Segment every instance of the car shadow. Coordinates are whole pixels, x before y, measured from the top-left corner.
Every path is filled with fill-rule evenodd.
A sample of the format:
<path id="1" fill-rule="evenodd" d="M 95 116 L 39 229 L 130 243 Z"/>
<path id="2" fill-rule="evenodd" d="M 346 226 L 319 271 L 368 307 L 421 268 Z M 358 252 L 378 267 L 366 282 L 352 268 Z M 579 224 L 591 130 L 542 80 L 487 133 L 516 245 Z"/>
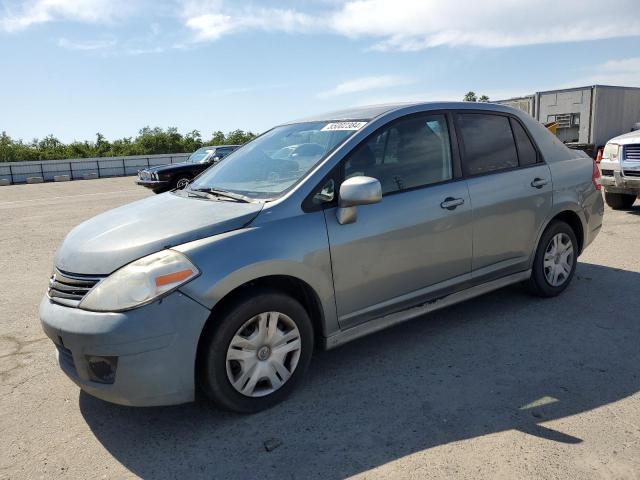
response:
<path id="1" fill-rule="evenodd" d="M 640 285 L 640 274 L 580 262 L 573 283 L 563 295 L 549 300 L 531 297 L 516 285 L 423 317 L 315 356 L 306 381 L 290 399 L 267 411 L 249 416 L 218 411 L 203 400 L 182 406 L 144 409 L 115 406 L 81 393 L 79 399 L 80 411 L 99 442 L 130 471 L 144 478 L 272 478 L 276 479 L 345 478 L 431 447 L 511 429 L 563 444 L 577 444 L 583 440 L 540 423 L 592 410 L 639 392 L 640 324 L 637 320 L 640 300 L 619 285 Z"/>
<path id="2" fill-rule="evenodd" d="M 640 215 L 640 204 L 637 203 L 633 206 L 629 208 L 631 209 L 626 210 L 626 213 L 636 215 Z"/>

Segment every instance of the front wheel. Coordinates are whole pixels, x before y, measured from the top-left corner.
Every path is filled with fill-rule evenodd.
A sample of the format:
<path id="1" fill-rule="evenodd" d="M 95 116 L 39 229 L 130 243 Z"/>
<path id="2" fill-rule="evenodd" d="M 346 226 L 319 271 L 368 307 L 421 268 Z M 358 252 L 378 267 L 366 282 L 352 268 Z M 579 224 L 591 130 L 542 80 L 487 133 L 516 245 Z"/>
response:
<path id="1" fill-rule="evenodd" d="M 538 296 L 547 297 L 556 296 L 566 289 L 574 275 L 577 262 L 578 245 L 575 233 L 569 225 L 562 221 L 554 221 L 545 230 L 539 242 L 535 256 L 531 276 L 527 286 L 530 292 Z"/>
<path id="2" fill-rule="evenodd" d="M 632 194 L 628 194 L 612 193 L 605 191 L 605 200 L 608 206 L 615 210 L 619 210 L 630 209 L 633 205 L 636 199 L 636 195 Z"/>
<path id="3" fill-rule="evenodd" d="M 242 413 L 254 413 L 273 406 L 287 397 L 303 376 L 310 362 L 314 342 L 312 325 L 309 316 L 300 303 L 291 297 L 276 291 L 264 290 L 240 299 L 211 320 L 215 323 L 204 336 L 200 348 L 199 382 L 205 394 L 219 406 L 225 409 Z"/>

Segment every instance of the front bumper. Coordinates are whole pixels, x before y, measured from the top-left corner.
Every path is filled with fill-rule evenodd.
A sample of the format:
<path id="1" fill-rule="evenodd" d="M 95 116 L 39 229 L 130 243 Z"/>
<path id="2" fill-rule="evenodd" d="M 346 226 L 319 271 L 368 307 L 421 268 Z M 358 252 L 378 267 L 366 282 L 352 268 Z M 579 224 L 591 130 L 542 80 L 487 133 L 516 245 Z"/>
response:
<path id="1" fill-rule="evenodd" d="M 78 386 L 91 395 L 113 403 L 134 406 L 147 406 L 170 405 L 193 401 L 195 394 L 195 365 L 198 340 L 211 311 L 177 291 L 155 302 L 123 313 L 101 313 L 63 306 L 53 302 L 46 295 L 40 306 L 40 318 L 44 331 L 57 347 L 60 367 Z M 114 382 L 109 384 L 91 380 L 88 360 L 90 356 L 117 358 Z"/>
<path id="2" fill-rule="evenodd" d="M 640 191 L 640 177 L 635 177 L 623 176 L 621 171 L 617 170 L 613 170 L 613 176 L 601 176 L 599 180 L 600 184 L 605 187 L 605 190 L 614 193 L 625 193 L 625 191 L 631 190 Z"/>
<path id="3" fill-rule="evenodd" d="M 138 185 L 153 189 L 161 188 L 169 186 L 169 181 L 163 180 L 150 180 L 137 178 L 135 182 Z"/>

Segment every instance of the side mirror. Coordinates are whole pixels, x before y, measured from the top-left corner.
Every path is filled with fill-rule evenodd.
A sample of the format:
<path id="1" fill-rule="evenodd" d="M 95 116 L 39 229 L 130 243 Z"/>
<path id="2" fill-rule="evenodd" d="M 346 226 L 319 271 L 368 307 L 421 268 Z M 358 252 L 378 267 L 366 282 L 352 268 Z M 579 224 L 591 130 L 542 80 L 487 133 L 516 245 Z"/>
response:
<path id="1" fill-rule="evenodd" d="M 357 206 L 377 203 L 382 200 L 382 192 L 380 182 L 374 178 L 363 176 L 358 176 L 347 179 L 343 182 L 340 188 L 338 207 L 336 214 L 338 223 L 343 224 L 354 223 L 357 219 Z"/>

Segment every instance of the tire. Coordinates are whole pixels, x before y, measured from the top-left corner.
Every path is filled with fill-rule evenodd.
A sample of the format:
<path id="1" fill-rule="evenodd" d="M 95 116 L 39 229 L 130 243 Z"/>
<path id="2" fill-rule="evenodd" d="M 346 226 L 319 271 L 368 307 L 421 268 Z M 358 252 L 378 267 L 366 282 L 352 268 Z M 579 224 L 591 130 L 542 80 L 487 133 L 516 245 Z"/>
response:
<path id="1" fill-rule="evenodd" d="M 179 189 L 184 189 L 191 180 L 191 178 L 187 176 L 183 176 L 177 178 L 174 183 L 174 188 Z"/>
<path id="2" fill-rule="evenodd" d="M 615 210 L 619 210 L 630 209 L 633 205 L 636 199 L 636 195 L 630 194 L 610 193 L 605 191 L 605 200 L 608 206 Z"/>
<path id="3" fill-rule="evenodd" d="M 165 188 L 155 188 L 151 190 L 156 194 L 159 194 L 163 193 L 168 190 Z"/>
<path id="4" fill-rule="evenodd" d="M 271 407 L 285 399 L 303 378 L 311 359 L 314 343 L 313 327 L 307 311 L 296 299 L 275 290 L 262 289 L 239 298 L 212 319 L 214 323 L 203 336 L 199 346 L 199 358 L 197 376 L 199 385 L 206 396 L 223 409 L 240 413 L 254 413 Z M 271 331 L 272 342 L 266 337 L 260 337 L 262 331 L 268 336 Z M 292 337 L 286 343 L 278 344 L 284 339 L 284 335 Z M 274 330 L 270 330 L 269 326 L 274 324 L 276 318 Z M 293 340 L 297 331 L 299 340 Z M 265 327 L 260 331 L 260 321 Z M 276 386 L 278 381 L 282 381 L 281 386 Z M 292 350 L 282 354 L 286 350 Z"/>
<path id="5" fill-rule="evenodd" d="M 575 272 L 579 250 L 577 239 L 574 231 L 568 224 L 562 221 L 553 221 L 542 234 L 535 254 L 531 277 L 527 283 L 527 287 L 530 293 L 542 297 L 553 297 L 564 291 L 570 283 Z M 570 245 L 571 254 L 568 253 Z"/>

